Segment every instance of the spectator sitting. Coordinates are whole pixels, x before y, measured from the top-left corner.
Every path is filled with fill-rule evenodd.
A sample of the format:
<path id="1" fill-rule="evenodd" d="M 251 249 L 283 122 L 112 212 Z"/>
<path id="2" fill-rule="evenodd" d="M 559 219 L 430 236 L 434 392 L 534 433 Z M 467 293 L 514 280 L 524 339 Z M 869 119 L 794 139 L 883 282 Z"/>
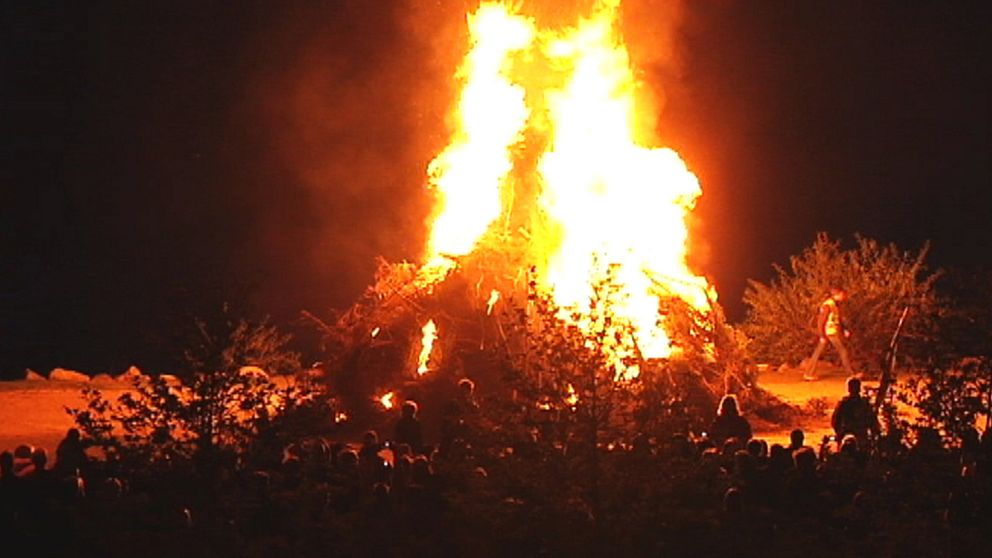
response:
<path id="1" fill-rule="evenodd" d="M 805 447 L 793 453 L 794 468 L 792 477 L 787 483 L 784 495 L 785 504 L 790 511 L 814 515 L 822 513 L 821 504 L 822 483 L 817 467 L 818 462 L 816 452 L 811 448 Z"/>
<path id="2" fill-rule="evenodd" d="M 14 474 L 14 457 L 12 453 L 8 451 L 4 451 L 0 456 L 0 534 L 9 534 L 5 530 L 13 521 L 20 503 L 20 479 Z"/>
<path id="3" fill-rule="evenodd" d="M 36 498 L 40 500 L 44 500 L 55 495 L 55 485 L 53 472 L 47 468 L 48 459 L 47 452 L 44 448 L 36 448 L 31 456 L 32 467 L 23 477 L 28 488 L 33 493 L 31 498 Z"/>
<path id="4" fill-rule="evenodd" d="M 770 449 L 769 464 L 770 470 L 780 477 L 792 467 L 792 459 L 790 450 L 778 444 L 773 444 Z"/>
<path id="5" fill-rule="evenodd" d="M 854 435 L 848 434 L 842 440 L 838 452 L 830 456 L 825 464 L 824 469 L 832 483 L 832 493 L 843 501 L 848 501 L 855 495 L 861 485 L 864 468 L 867 462 L 867 456 L 860 451 L 857 439 Z"/>
<path id="6" fill-rule="evenodd" d="M 0 482 L 5 484 L 16 478 L 14 470 L 14 455 L 9 451 L 3 451 L 0 455 Z"/>
<path id="7" fill-rule="evenodd" d="M 404 457 L 408 457 L 412 458 L 415 454 L 409 444 L 403 443 L 398 443 L 392 448 L 393 454 L 394 465 L 395 467 L 395 462 Z"/>
<path id="8" fill-rule="evenodd" d="M 671 436 L 666 453 L 673 458 L 680 460 L 689 460 L 695 458 L 695 449 L 689 438 L 685 434 L 677 433 Z"/>
<path id="9" fill-rule="evenodd" d="M 741 444 L 745 444 L 752 438 L 752 432 L 750 424 L 740 413 L 736 396 L 728 394 L 721 399 L 716 419 L 712 423 L 709 434 L 710 438 L 720 447 L 729 438 L 737 438 Z"/>
<path id="10" fill-rule="evenodd" d="M 370 487 L 377 479 L 383 458 L 378 454 L 382 449 L 377 432 L 374 430 L 368 430 L 363 437 L 363 443 L 358 453 L 361 476 L 365 484 Z"/>
<path id="11" fill-rule="evenodd" d="M 848 434 L 842 439 L 839 452 L 841 457 L 850 461 L 859 466 L 863 466 L 865 463 L 866 457 L 863 452 L 862 452 L 857 439 L 854 435 Z"/>
<path id="12" fill-rule="evenodd" d="M 756 484 L 757 478 L 757 470 L 754 458 L 747 450 L 739 450 L 734 454 L 733 461 L 733 468 L 732 472 L 734 484 L 748 492 Z"/>
<path id="13" fill-rule="evenodd" d="M 752 439 L 746 443 L 745 447 L 747 451 L 756 462 L 760 462 L 764 460 L 768 457 L 768 446 L 766 440 L 756 439 Z"/>
<path id="14" fill-rule="evenodd" d="M 808 446 L 805 446 L 805 435 L 802 429 L 797 428 L 791 431 L 790 436 L 790 444 L 788 447 L 789 452 L 792 453 L 802 448 Z"/>
<path id="15" fill-rule="evenodd" d="M 16 476 L 22 476 L 30 472 L 32 467 L 31 458 L 34 452 L 34 447 L 26 444 L 21 444 L 15 448 L 13 455 L 14 461 L 13 470 Z"/>
<path id="16" fill-rule="evenodd" d="M 725 513 L 732 514 L 739 514 L 742 510 L 742 498 L 741 491 L 735 487 L 731 487 L 726 490 L 723 499 L 723 509 Z"/>

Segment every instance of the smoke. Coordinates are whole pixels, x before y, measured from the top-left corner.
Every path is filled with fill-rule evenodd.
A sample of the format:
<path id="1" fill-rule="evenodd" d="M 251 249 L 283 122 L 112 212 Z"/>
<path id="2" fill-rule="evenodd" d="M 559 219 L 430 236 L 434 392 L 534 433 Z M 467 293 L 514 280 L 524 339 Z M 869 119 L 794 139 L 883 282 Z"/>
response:
<path id="1" fill-rule="evenodd" d="M 670 100 L 682 101 L 682 107 L 693 94 L 686 82 L 687 62 L 686 43 L 683 32 L 691 13 L 687 4 L 680 0 L 625 0 L 622 5 L 623 30 L 630 56 L 640 78 L 647 87 L 647 91 L 641 91 L 638 97 L 640 123 L 652 129 L 642 131 L 655 145 L 674 148 L 700 178 L 703 194 L 698 203 L 703 207 L 708 202 L 707 190 L 711 188 L 700 171 L 699 156 L 685 141 L 681 128 L 693 125 L 680 120 L 678 115 L 671 119 L 665 112 Z M 713 255 L 706 222 L 698 210 L 688 216 L 689 240 L 689 265 L 695 272 L 710 275 Z"/>
<path id="2" fill-rule="evenodd" d="M 370 283 L 376 255 L 396 261 L 421 257 L 431 199 L 425 187 L 425 170 L 429 161 L 447 142 L 446 118 L 455 93 L 451 79 L 463 50 L 465 12 L 461 2 L 379 1 L 372 5 L 362 0 L 349 0 L 318 7 L 306 2 L 281 11 L 270 32 L 258 43 L 248 93 L 233 125 L 251 128 L 258 141 L 257 156 L 264 160 L 245 163 L 269 171 L 264 178 L 257 178 L 260 199 L 265 200 L 252 254 L 262 268 L 262 302 L 289 315 L 303 306 L 322 313 L 329 306 L 345 306 Z"/>
<path id="3" fill-rule="evenodd" d="M 666 102 L 666 91 L 679 86 L 683 72 L 679 33 L 685 13 L 682 1 L 646 0 L 626 0 L 622 5 L 622 23 L 625 40 L 633 63 L 638 70 L 640 79 L 647 81 L 650 90 L 638 98 L 643 122 L 657 124 Z"/>

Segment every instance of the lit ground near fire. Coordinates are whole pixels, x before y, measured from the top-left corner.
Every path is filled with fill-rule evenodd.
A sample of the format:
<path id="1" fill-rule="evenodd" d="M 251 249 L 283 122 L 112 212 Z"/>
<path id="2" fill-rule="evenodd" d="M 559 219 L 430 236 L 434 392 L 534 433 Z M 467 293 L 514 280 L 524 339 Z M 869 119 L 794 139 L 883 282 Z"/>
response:
<path id="1" fill-rule="evenodd" d="M 88 384 L 50 381 L 14 381 L 0 383 L 0 450 L 11 450 L 21 443 L 44 447 L 52 452 L 73 422 L 64 410 L 66 406 L 75 407 L 83 405 L 80 390 Z M 804 408 L 821 407 L 825 414 L 805 419 L 801 426 L 807 433 L 807 439 L 812 443 L 829 433 L 829 412 L 845 391 L 843 374 L 839 370 L 823 368 L 821 378 L 814 382 L 804 382 L 798 370 L 768 371 L 761 376 L 760 385 L 786 402 Z M 757 426 L 756 435 L 774 442 L 786 442 L 791 427 L 767 428 Z M 116 399 L 126 389 L 119 383 L 95 384 L 90 385 L 101 389 L 109 397 Z M 867 386 L 875 385 L 866 381 Z"/>
<path id="2" fill-rule="evenodd" d="M 818 380 L 810 382 L 802 380 L 802 371 L 797 369 L 770 370 L 762 374 L 758 384 L 785 402 L 808 411 L 813 410 L 823 410 L 820 416 L 811 415 L 799 425 L 806 433 L 807 444 L 815 444 L 825 435 L 834 434 L 829 422 L 830 414 L 837 403 L 846 393 L 846 376 L 841 369 L 821 365 L 818 375 Z M 784 428 L 769 430 L 758 428 L 755 435 L 776 442 L 787 441 L 790 429 Z M 865 380 L 862 384 L 867 388 L 877 388 L 877 381 Z"/>
<path id="3" fill-rule="evenodd" d="M 71 417 L 65 412 L 65 407 L 81 407 L 83 403 L 80 390 L 88 385 L 102 390 L 107 396 L 115 399 L 126 390 L 123 385 L 115 383 L 104 385 L 98 383 L 88 384 L 72 382 L 40 381 L 0 382 L 0 449 L 13 450 L 18 444 L 26 444 L 43 447 L 53 452 L 58 443 L 73 424 Z"/>

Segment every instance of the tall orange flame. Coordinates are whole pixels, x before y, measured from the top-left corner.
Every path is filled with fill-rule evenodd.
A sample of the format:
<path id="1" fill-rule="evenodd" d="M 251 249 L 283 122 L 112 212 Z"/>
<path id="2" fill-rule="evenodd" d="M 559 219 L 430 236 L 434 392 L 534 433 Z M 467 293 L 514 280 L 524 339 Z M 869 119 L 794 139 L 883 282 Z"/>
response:
<path id="1" fill-rule="evenodd" d="M 430 359 L 434 344 L 438 336 L 436 323 L 430 319 L 422 328 L 421 350 L 418 359 L 418 365 L 417 372 L 420 376 L 426 374 L 429 370 Z"/>
<path id="2" fill-rule="evenodd" d="M 509 149 L 520 137 L 529 114 L 523 87 L 515 84 L 506 76 L 508 55 L 531 44 L 534 32 L 529 20 L 510 14 L 502 5 L 487 3 L 468 19 L 473 44 L 458 74 L 463 84 L 457 112 L 459 128 L 451 144 L 432 161 L 428 169 L 431 184 L 437 192 L 440 210 L 434 218 L 428 244 L 428 263 L 424 269 L 442 277 L 452 266 L 449 256 L 460 256 L 471 252 L 479 239 L 501 212 L 500 188 L 512 168 Z"/>
<path id="3" fill-rule="evenodd" d="M 589 16 L 579 18 L 575 26 L 562 29 L 537 29 L 532 19 L 514 12 L 513 2 L 486 2 L 468 18 L 472 46 L 458 74 L 463 86 L 457 112 L 459 127 L 450 146 L 431 163 L 429 176 L 441 199 L 439 212 L 432 222 L 424 270 L 434 270 L 437 281 L 455 265 L 449 257 L 470 253 L 495 220 L 513 209 L 501 206 L 501 190 L 519 183 L 536 184 L 536 208 L 543 236 L 531 241 L 532 258 L 538 265 L 538 282 L 563 310 L 561 316 L 589 332 L 606 328 L 610 340 L 602 349 L 614 366 L 618 377 L 635 377 L 639 368 L 624 364 L 632 358 L 664 358 L 674 352 L 658 311 L 662 296 L 676 296 L 707 313 L 714 292 L 705 279 L 692 272 L 687 265 L 687 216 L 701 193 L 698 180 L 673 149 L 648 147 L 635 132 L 638 116 L 634 93 L 639 86 L 619 29 L 619 0 L 598 0 Z M 609 319 L 598 323 L 589 303 L 594 283 L 608 279 L 618 289 L 609 306 Z M 517 164 L 510 153 L 526 132 L 533 153 L 536 167 Z M 513 194 L 502 199 L 527 199 Z"/>

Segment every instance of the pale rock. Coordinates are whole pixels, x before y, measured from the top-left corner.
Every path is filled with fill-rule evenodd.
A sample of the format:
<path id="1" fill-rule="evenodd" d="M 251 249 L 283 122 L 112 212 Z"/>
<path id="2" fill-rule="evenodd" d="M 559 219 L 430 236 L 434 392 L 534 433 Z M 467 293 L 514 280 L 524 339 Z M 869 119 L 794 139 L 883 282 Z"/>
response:
<path id="1" fill-rule="evenodd" d="M 140 370 L 140 369 L 132 365 L 124 372 L 116 377 L 116 381 L 130 383 L 136 380 L 144 378 L 144 376 Z"/>
<path id="2" fill-rule="evenodd" d="M 267 381 L 270 379 L 268 373 L 263 369 L 259 367 L 255 366 L 244 366 L 239 369 L 239 374 L 242 376 L 255 376 Z"/>
<path id="3" fill-rule="evenodd" d="M 166 383 L 169 387 L 178 387 L 182 385 L 181 380 L 177 376 L 170 374 L 160 374 L 159 378 Z"/>
<path id="4" fill-rule="evenodd" d="M 49 375 L 49 379 L 53 381 L 78 382 L 87 382 L 90 380 L 88 376 L 79 372 L 60 368 L 54 368 Z"/>

